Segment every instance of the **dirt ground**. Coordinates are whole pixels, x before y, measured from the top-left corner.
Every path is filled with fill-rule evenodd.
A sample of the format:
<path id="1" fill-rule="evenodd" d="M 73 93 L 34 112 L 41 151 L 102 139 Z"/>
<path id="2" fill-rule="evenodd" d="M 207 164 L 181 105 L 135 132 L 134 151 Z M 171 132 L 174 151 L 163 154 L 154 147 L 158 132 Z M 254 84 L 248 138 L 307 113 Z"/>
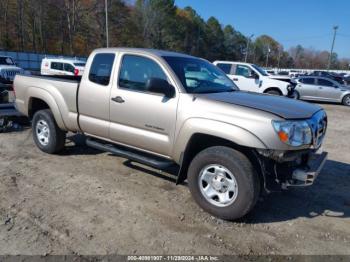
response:
<path id="1" fill-rule="evenodd" d="M 327 111 L 329 119 L 329 127 L 323 150 L 329 151 L 329 159 L 317 181 L 312 187 L 296 189 L 286 192 L 273 194 L 258 202 L 255 210 L 239 223 L 228 222 L 217 219 L 202 211 L 193 201 L 186 185 L 176 186 L 173 176 L 131 163 L 124 159 L 88 148 L 83 145 L 82 137 L 74 136 L 67 143 L 67 149 L 60 155 L 47 155 L 38 150 L 33 143 L 31 130 L 0 134 L 0 254 L 34 254 L 38 255 L 53 254 L 188 254 L 285 254 L 350 254 L 350 109 L 343 106 L 322 104 Z"/>

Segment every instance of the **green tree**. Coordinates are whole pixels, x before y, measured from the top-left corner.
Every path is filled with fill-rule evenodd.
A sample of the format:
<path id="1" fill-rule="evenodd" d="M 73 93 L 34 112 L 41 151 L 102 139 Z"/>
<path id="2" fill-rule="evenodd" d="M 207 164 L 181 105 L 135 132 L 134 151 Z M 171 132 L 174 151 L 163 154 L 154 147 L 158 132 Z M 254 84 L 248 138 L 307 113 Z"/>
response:
<path id="1" fill-rule="evenodd" d="M 224 33 L 221 26 L 219 22 L 216 18 L 212 17 L 210 17 L 207 22 L 206 26 L 205 35 L 206 49 L 207 55 L 206 57 L 211 61 L 218 59 L 223 59 L 225 58 Z"/>
<path id="2" fill-rule="evenodd" d="M 243 52 L 246 51 L 247 38 L 242 34 L 239 32 L 234 30 L 234 28 L 230 25 L 226 25 L 228 26 L 225 26 L 223 31 L 224 33 L 224 41 L 225 59 L 232 60 L 242 60 L 243 56 Z"/>
<path id="3" fill-rule="evenodd" d="M 137 0 L 135 7 L 136 11 L 135 15 L 136 17 L 135 21 L 141 33 L 142 32 L 144 42 L 146 47 L 150 47 L 160 49 L 165 49 L 170 46 L 174 38 L 172 31 L 175 26 L 175 17 L 176 7 L 173 0 Z"/>

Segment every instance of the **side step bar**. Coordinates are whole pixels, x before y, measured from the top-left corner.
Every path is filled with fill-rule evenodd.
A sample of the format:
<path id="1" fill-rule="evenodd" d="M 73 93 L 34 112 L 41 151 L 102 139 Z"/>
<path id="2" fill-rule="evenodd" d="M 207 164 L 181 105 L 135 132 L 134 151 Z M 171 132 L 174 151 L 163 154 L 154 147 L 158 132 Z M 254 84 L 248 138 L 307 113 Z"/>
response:
<path id="1" fill-rule="evenodd" d="M 86 145 L 95 149 L 112 153 L 118 156 L 137 162 L 154 168 L 164 170 L 176 165 L 175 162 L 145 153 L 136 151 L 136 150 L 124 147 L 97 141 L 88 137 L 86 140 Z"/>

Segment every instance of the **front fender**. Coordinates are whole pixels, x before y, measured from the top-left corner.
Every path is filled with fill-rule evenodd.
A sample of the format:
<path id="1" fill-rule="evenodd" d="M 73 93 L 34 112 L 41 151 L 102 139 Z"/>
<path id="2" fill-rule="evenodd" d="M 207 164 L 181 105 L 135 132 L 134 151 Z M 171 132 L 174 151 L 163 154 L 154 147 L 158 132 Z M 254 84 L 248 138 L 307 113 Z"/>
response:
<path id="1" fill-rule="evenodd" d="M 183 124 L 178 133 L 175 140 L 175 144 L 173 153 L 173 157 L 176 162 L 179 163 L 181 162 L 181 155 L 185 150 L 188 143 L 193 135 L 198 133 L 217 137 L 228 140 L 238 145 L 253 148 L 258 148 L 263 149 L 267 148 L 265 144 L 256 136 L 252 133 L 242 127 L 228 123 L 209 119 L 199 118 L 190 118 Z"/>
<path id="2" fill-rule="evenodd" d="M 288 91 L 287 86 L 290 84 L 288 83 L 280 80 L 270 79 L 265 79 L 263 85 L 263 92 L 264 92 L 268 89 L 275 88 L 280 90 L 284 96 L 288 95 Z"/>

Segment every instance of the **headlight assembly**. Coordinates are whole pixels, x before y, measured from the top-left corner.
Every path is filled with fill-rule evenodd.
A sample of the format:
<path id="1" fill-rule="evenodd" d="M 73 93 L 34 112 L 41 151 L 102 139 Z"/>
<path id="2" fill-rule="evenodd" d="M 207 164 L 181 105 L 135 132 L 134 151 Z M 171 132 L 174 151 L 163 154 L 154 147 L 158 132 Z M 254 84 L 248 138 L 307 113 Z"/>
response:
<path id="1" fill-rule="evenodd" d="M 272 124 L 280 140 L 285 143 L 292 146 L 299 147 L 297 146 L 307 145 L 311 144 L 312 140 L 312 134 L 311 130 L 307 121 L 272 121 Z"/>

